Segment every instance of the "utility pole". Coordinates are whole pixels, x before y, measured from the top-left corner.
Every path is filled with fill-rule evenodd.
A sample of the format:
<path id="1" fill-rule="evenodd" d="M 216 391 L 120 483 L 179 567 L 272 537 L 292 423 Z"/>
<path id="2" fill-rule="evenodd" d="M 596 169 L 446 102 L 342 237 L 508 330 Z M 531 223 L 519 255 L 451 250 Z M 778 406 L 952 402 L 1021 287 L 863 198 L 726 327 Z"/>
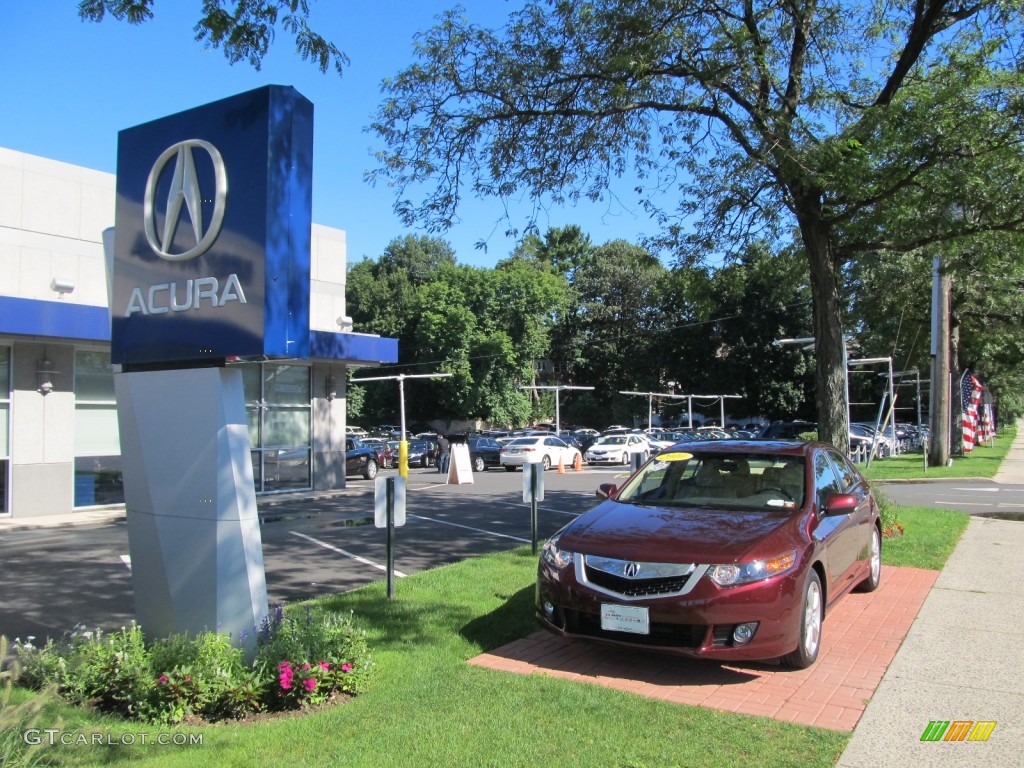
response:
<path id="1" fill-rule="evenodd" d="M 941 270 L 941 259 L 937 255 L 933 261 L 933 288 L 931 358 L 932 369 L 930 379 L 930 442 L 928 451 L 929 463 L 933 466 L 946 466 L 950 457 L 949 445 L 950 441 L 950 305 L 951 279 Z"/>

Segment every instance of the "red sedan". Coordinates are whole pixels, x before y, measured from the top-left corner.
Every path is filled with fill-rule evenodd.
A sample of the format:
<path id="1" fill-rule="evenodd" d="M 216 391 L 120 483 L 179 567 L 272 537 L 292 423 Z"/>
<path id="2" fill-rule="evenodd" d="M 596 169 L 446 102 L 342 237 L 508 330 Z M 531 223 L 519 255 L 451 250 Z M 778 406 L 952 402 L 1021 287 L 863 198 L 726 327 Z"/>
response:
<path id="1" fill-rule="evenodd" d="M 547 542 L 540 561 L 536 594 L 538 617 L 543 627 L 560 635 L 715 660 L 763 660 L 777 658 L 796 669 L 813 665 L 819 652 L 823 621 L 830 607 L 851 589 L 875 590 L 881 578 L 881 527 L 879 509 L 866 481 L 849 461 L 830 445 L 789 441 L 721 440 L 680 444 L 659 453 L 620 487 L 602 486 L 603 502 L 565 527 Z"/>

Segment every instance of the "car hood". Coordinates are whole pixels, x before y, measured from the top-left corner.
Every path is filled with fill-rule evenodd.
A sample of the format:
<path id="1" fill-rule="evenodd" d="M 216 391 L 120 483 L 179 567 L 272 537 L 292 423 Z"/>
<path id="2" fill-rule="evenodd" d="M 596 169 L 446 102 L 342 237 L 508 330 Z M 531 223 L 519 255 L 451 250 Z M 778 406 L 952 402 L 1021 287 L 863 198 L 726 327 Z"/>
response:
<path id="1" fill-rule="evenodd" d="M 731 562 L 750 557 L 774 556 L 781 550 L 801 546 L 794 518 L 800 514 L 692 508 L 646 507 L 606 500 L 565 528 L 558 536 L 560 549 L 614 558 L 650 562 L 688 563 Z"/>

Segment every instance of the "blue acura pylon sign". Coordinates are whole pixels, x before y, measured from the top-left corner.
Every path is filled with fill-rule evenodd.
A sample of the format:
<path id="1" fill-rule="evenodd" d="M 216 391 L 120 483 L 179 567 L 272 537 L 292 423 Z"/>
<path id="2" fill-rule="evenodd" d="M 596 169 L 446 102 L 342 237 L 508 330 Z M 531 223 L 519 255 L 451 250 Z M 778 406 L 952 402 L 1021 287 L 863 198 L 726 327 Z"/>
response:
<path id="1" fill-rule="evenodd" d="M 118 136 L 116 231 L 111 312 L 112 362 L 121 364 L 162 365 L 202 364 L 234 356 L 305 358 L 309 357 L 309 314 L 313 105 L 291 87 L 267 86 L 124 130 Z"/>

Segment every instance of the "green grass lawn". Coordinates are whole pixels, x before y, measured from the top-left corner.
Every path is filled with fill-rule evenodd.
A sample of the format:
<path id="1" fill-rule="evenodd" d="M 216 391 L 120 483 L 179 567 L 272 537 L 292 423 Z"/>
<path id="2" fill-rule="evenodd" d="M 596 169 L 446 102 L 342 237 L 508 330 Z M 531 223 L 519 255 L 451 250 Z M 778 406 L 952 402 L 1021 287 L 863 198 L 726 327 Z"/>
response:
<path id="1" fill-rule="evenodd" d="M 219 725 L 202 728 L 203 746 L 179 747 L 137 746 L 142 732 L 154 740 L 161 729 L 96 717 L 63 707 L 64 729 L 133 735 L 136 746 L 56 746 L 42 754 L 60 765 L 216 766 L 287 765 L 336 766 L 536 766 L 572 763 L 643 768 L 706 766 L 748 768 L 753 761 L 775 766 L 832 766 L 849 740 L 847 734 L 656 701 L 592 685 L 545 677 L 508 674 L 468 666 L 466 659 L 535 630 L 532 597 L 536 560 L 527 547 L 416 574 L 398 582 L 395 601 L 387 602 L 383 583 L 323 601 L 334 610 L 352 611 L 367 630 L 378 668 L 370 691 L 343 705 L 305 716 L 252 725 Z"/>
<path id="2" fill-rule="evenodd" d="M 858 466 L 869 480 L 968 478 L 990 478 L 995 476 L 1012 443 L 1017 431 L 1016 423 L 1000 429 L 999 435 L 994 442 L 980 445 L 964 457 L 954 457 L 952 466 L 935 466 L 925 469 L 922 453 L 905 454 L 880 460 L 873 460 L 869 469 L 863 463 Z"/>
<path id="3" fill-rule="evenodd" d="M 944 509 L 898 507 L 897 520 L 905 528 L 903 536 L 884 539 L 882 543 L 883 561 L 887 566 L 912 567 L 940 570 L 953 551 L 961 536 L 969 523 L 970 517 L 962 512 Z"/>

